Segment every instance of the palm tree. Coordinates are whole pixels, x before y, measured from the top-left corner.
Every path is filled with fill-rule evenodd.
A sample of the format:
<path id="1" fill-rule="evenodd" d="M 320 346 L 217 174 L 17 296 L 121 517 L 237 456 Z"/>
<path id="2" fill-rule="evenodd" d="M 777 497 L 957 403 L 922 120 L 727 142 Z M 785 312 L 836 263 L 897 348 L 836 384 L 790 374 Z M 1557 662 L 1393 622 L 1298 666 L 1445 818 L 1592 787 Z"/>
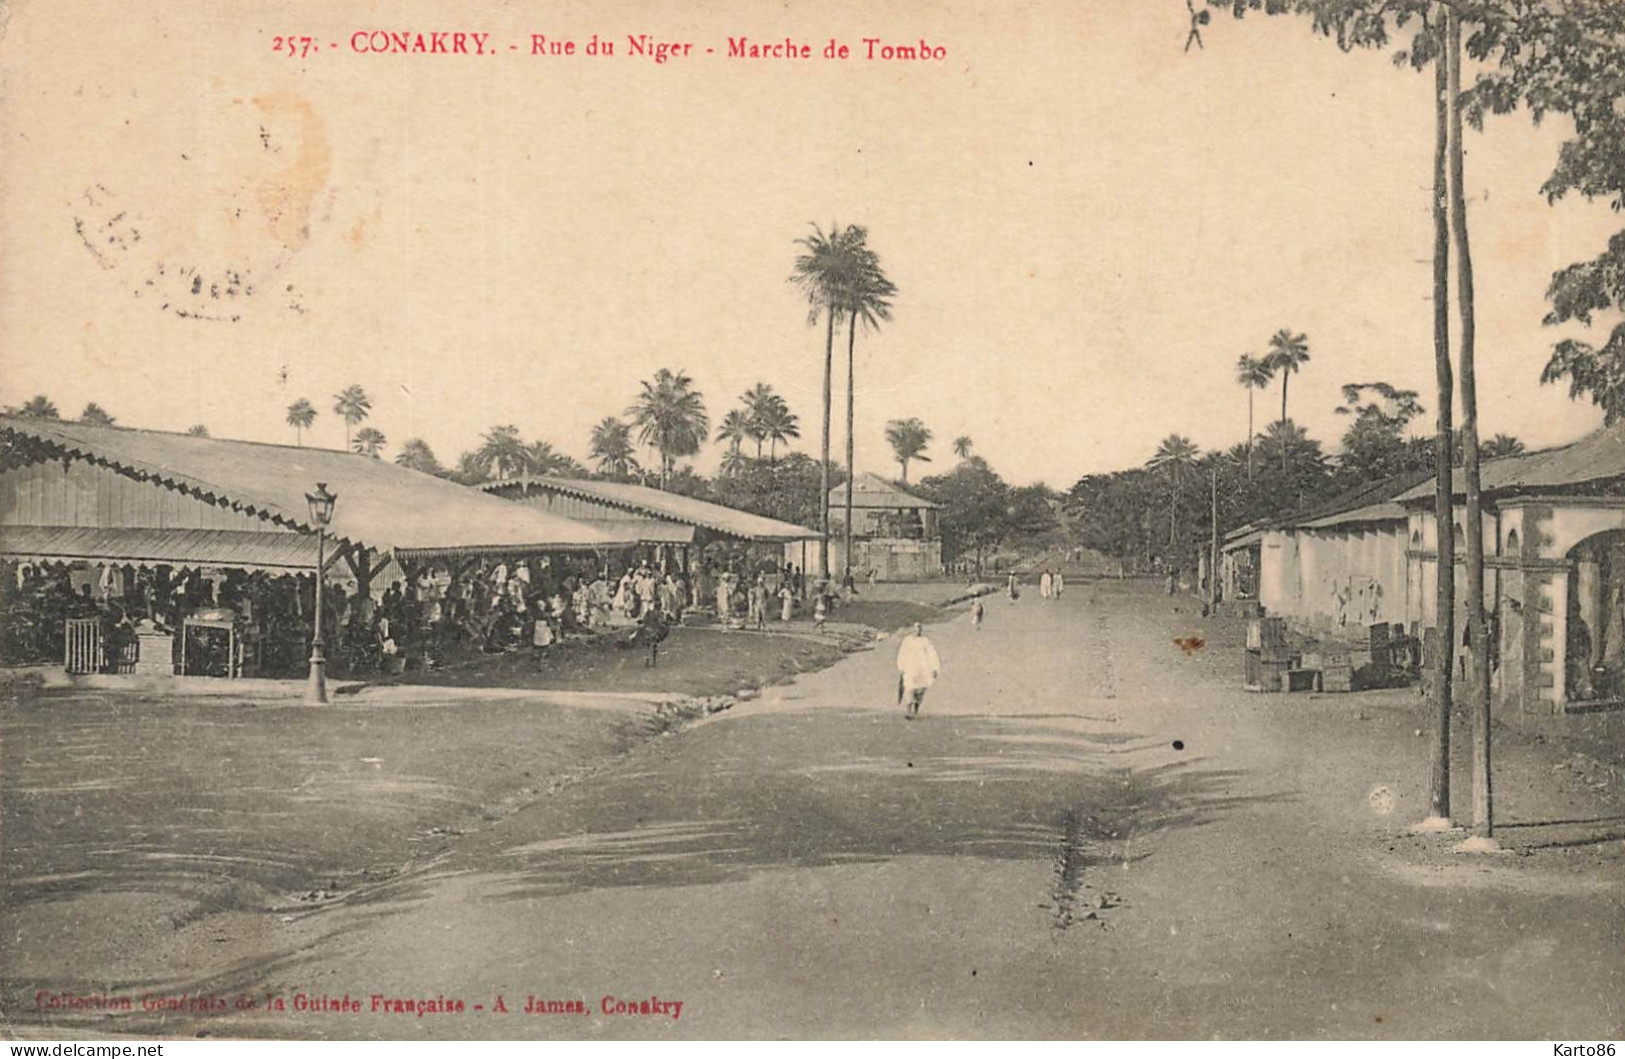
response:
<path id="1" fill-rule="evenodd" d="M 368 426 L 357 431 L 353 440 L 352 449 L 356 453 L 365 455 L 375 459 L 380 458 L 380 452 L 387 442 L 387 438 L 381 431 L 374 427 Z"/>
<path id="2" fill-rule="evenodd" d="M 437 475 L 442 473 L 443 469 L 430 446 L 422 438 L 412 438 L 403 443 L 394 460 L 397 465 L 426 474 Z"/>
<path id="3" fill-rule="evenodd" d="M 598 463 L 598 471 L 620 477 L 628 476 L 637 466 L 629 425 L 614 417 L 605 417 L 592 429 L 589 456 Z"/>
<path id="4" fill-rule="evenodd" d="M 334 411 L 342 417 L 346 425 L 346 449 L 351 448 L 351 428 L 365 420 L 370 414 L 371 407 L 370 398 L 359 384 L 352 384 L 335 396 Z"/>
<path id="5" fill-rule="evenodd" d="M 908 464 L 912 459 L 930 463 L 930 458 L 923 454 L 932 437 L 932 432 L 917 417 L 904 420 L 890 420 L 885 429 L 885 436 L 901 466 L 902 482 L 907 483 Z"/>
<path id="6" fill-rule="evenodd" d="M 787 444 L 791 440 L 800 438 L 799 417 L 791 411 L 782 397 L 775 396 L 765 409 L 759 426 L 766 434 L 770 444 L 769 455 L 770 463 L 776 463 L 776 448 L 779 443 Z"/>
<path id="7" fill-rule="evenodd" d="M 1272 380 L 1274 371 L 1270 357 L 1266 356 L 1257 357 L 1242 353 L 1236 364 L 1236 381 L 1248 391 L 1248 432 L 1246 446 L 1246 472 L 1250 481 L 1252 474 L 1252 450 L 1255 433 L 1254 420 L 1254 391 L 1266 388 Z"/>
<path id="8" fill-rule="evenodd" d="M 1522 454 L 1525 450 L 1524 444 L 1518 439 L 1503 433 L 1498 433 L 1481 445 L 1481 458 L 1487 460 Z"/>
<path id="9" fill-rule="evenodd" d="M 741 449 L 742 444 L 757 428 L 749 411 L 734 408 L 726 413 L 716 431 L 716 441 L 728 441 L 728 448 L 725 454 L 723 468 L 724 472 L 731 476 L 743 469 L 744 464 Z M 760 446 L 758 439 L 758 451 Z"/>
<path id="10" fill-rule="evenodd" d="M 528 473 L 536 475 L 554 475 L 567 476 L 577 465 L 568 455 L 557 451 L 549 442 L 538 440 L 526 447 L 525 458 Z"/>
<path id="11" fill-rule="evenodd" d="M 488 473 L 494 468 L 498 480 L 503 480 L 523 473 L 529 462 L 527 447 L 521 438 L 517 426 L 511 425 L 493 426 L 482 438 L 482 445 L 474 452 L 474 459 L 483 472 Z"/>
<path id="12" fill-rule="evenodd" d="M 115 418 L 95 402 L 90 402 L 85 406 L 79 418 L 79 423 L 101 426 L 114 426 Z"/>
<path id="13" fill-rule="evenodd" d="M 206 425 L 200 423 L 190 426 L 186 432 L 188 436 L 204 438 L 211 437 L 210 432 Z"/>
<path id="14" fill-rule="evenodd" d="M 287 410 L 286 423 L 296 429 L 296 444 L 302 446 L 302 430 L 310 428 L 318 414 L 308 399 L 301 398 L 289 405 Z"/>
<path id="15" fill-rule="evenodd" d="M 739 446 L 735 444 L 725 449 L 720 462 L 719 470 L 721 475 L 728 478 L 736 478 L 745 471 L 749 461 Z"/>
<path id="16" fill-rule="evenodd" d="M 877 254 L 866 244 L 867 230 L 860 226 L 850 226 L 845 233 L 849 252 L 855 261 L 845 293 L 844 306 L 848 323 L 848 363 L 846 423 L 847 431 L 846 460 L 847 481 L 851 482 L 855 476 L 855 337 L 858 324 L 862 322 L 866 330 L 878 330 L 881 321 L 890 319 L 891 301 L 898 290 L 885 274 Z M 849 571 L 853 552 L 853 494 L 849 487 L 845 497 L 845 562 Z"/>
<path id="17" fill-rule="evenodd" d="M 969 458 L 972 452 L 973 446 L 973 442 L 970 436 L 966 435 L 961 435 L 955 439 L 952 446 L 955 455 L 959 460 L 964 460 Z"/>
<path id="18" fill-rule="evenodd" d="M 674 372 L 662 367 L 651 380 L 643 382 L 640 397 L 625 411 L 638 431 L 639 441 L 656 449 L 661 461 L 661 487 L 666 488 L 677 458 L 698 453 L 711 428 L 704 407 L 703 396 L 692 388 L 692 379 L 681 370 Z"/>
<path id="19" fill-rule="evenodd" d="M 820 466 L 821 499 L 820 504 L 821 539 L 820 558 L 820 579 L 829 580 L 829 544 L 830 518 L 828 500 L 830 485 L 830 434 L 832 390 L 833 340 L 835 325 L 844 312 L 854 275 L 862 265 L 851 251 L 851 242 L 837 224 L 833 224 L 827 234 L 814 222 L 811 234 L 795 241 L 803 250 L 794 263 L 790 281 L 802 288 L 808 300 L 808 325 L 815 326 L 821 315 L 826 321 Z"/>
<path id="20" fill-rule="evenodd" d="M 754 441 L 756 445 L 756 458 L 761 460 L 763 444 L 769 439 L 765 424 L 775 403 L 783 403 L 771 386 L 765 383 L 758 383 L 740 396 L 745 409 L 743 418 L 744 436 Z"/>
<path id="21" fill-rule="evenodd" d="M 1282 420 L 1287 420 L 1287 392 L 1290 375 L 1298 371 L 1303 363 L 1311 360 L 1305 334 L 1294 334 L 1287 328 L 1282 328 L 1270 339 L 1267 357 L 1270 369 L 1281 373 L 1282 383 Z"/>
<path id="22" fill-rule="evenodd" d="M 52 401 L 44 395 L 37 395 L 15 409 L 15 414 L 21 417 L 54 420 L 60 419 L 60 413 Z"/>
<path id="23" fill-rule="evenodd" d="M 1183 469 L 1194 464 L 1200 452 L 1198 448 L 1189 438 L 1172 433 L 1162 441 L 1147 464 L 1148 468 L 1167 468 L 1171 477 L 1170 528 L 1169 546 L 1171 554 L 1177 546 L 1177 516 Z"/>

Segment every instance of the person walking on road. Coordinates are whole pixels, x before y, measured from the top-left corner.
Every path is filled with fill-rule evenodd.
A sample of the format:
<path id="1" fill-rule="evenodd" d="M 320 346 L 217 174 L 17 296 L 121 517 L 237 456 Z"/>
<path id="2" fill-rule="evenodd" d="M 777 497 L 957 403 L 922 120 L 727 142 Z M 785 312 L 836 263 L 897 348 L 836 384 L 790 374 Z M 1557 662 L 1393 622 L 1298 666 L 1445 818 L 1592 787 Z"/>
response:
<path id="1" fill-rule="evenodd" d="M 1054 573 L 1052 588 L 1053 597 L 1059 599 L 1063 593 L 1065 585 L 1063 573 L 1059 570 Z"/>
<path id="2" fill-rule="evenodd" d="M 940 673 L 940 660 L 936 648 L 924 635 L 922 623 L 915 622 L 911 634 L 902 639 L 897 656 L 899 675 L 898 694 L 900 703 L 906 703 L 905 718 L 911 720 L 917 716 L 924 696 Z"/>
<path id="3" fill-rule="evenodd" d="M 971 618 L 973 629 L 979 630 L 982 627 L 984 615 L 984 607 L 980 598 L 973 600 L 971 611 Z"/>
<path id="4" fill-rule="evenodd" d="M 1053 581 L 1051 572 L 1046 568 L 1042 574 L 1040 580 L 1040 592 L 1041 598 L 1047 599 L 1051 598 L 1052 594 Z"/>
<path id="5" fill-rule="evenodd" d="M 1007 592 L 1010 603 L 1013 604 L 1020 598 L 1018 575 L 1013 571 L 1008 575 Z"/>

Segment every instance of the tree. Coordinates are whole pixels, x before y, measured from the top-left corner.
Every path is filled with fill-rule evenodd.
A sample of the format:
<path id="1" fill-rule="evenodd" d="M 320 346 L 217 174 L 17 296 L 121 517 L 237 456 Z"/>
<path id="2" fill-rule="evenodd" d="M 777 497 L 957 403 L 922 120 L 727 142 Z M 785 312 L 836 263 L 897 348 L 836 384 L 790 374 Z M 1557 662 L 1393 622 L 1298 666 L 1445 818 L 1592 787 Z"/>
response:
<path id="1" fill-rule="evenodd" d="M 932 438 L 932 433 L 918 417 L 892 421 L 885 426 L 885 437 L 901 467 L 901 479 L 906 485 L 909 461 L 930 462 L 930 458 L 923 454 Z"/>
<path id="2" fill-rule="evenodd" d="M 353 451 L 376 459 L 380 458 L 380 453 L 387 441 L 386 435 L 375 427 L 367 426 L 356 432 L 352 445 Z"/>
<path id="3" fill-rule="evenodd" d="M 204 438 L 211 437 L 210 432 L 206 425 L 200 423 L 190 426 L 186 432 L 188 436 Z"/>
<path id="4" fill-rule="evenodd" d="M 503 480 L 524 474 L 529 464 L 529 454 L 516 426 L 509 424 L 494 426 L 482 436 L 480 446 L 473 454 L 474 465 L 478 467 L 485 477 L 494 471 L 497 480 Z"/>
<path id="5" fill-rule="evenodd" d="M 1169 540 L 1170 552 L 1177 555 L 1177 519 L 1179 495 L 1183 482 L 1183 470 L 1193 465 L 1201 450 L 1188 438 L 1174 433 L 1162 440 L 1147 466 L 1152 469 L 1163 469 L 1167 471 L 1171 482 L 1170 497 Z"/>
<path id="6" fill-rule="evenodd" d="M 80 423 L 99 426 L 115 426 L 115 418 L 98 404 L 90 401 L 85 407 L 78 418 Z"/>
<path id="7" fill-rule="evenodd" d="M 776 450 L 778 444 L 788 444 L 791 440 L 800 438 L 799 417 L 791 411 L 783 398 L 775 395 L 773 400 L 764 410 L 758 427 L 765 433 L 769 443 L 769 457 L 770 463 L 777 461 Z"/>
<path id="8" fill-rule="evenodd" d="M 444 469 L 439 462 L 430 446 L 422 438 L 412 438 L 403 443 L 394 460 L 397 465 L 426 474 L 437 475 L 444 473 Z"/>
<path id="9" fill-rule="evenodd" d="M 1266 388 L 1273 379 L 1274 369 L 1269 356 L 1257 357 L 1243 353 L 1236 363 L 1236 381 L 1247 390 L 1248 404 L 1248 432 L 1246 444 L 1246 469 L 1248 477 L 1252 477 L 1252 450 L 1255 433 L 1254 422 L 1254 391 Z"/>
<path id="10" fill-rule="evenodd" d="M 853 251 L 852 228 L 843 230 L 833 223 L 827 234 L 814 222 L 812 233 L 795 241 L 803 250 L 795 260 L 790 280 L 802 289 L 809 301 L 808 324 L 815 327 L 821 317 L 826 323 L 822 399 L 822 427 L 819 465 L 824 476 L 821 505 L 820 579 L 828 582 L 830 520 L 828 508 L 832 390 L 833 338 L 837 320 L 844 314 L 849 290 L 855 283 L 854 275 L 862 266 L 862 261 Z"/>
<path id="11" fill-rule="evenodd" d="M 662 489 L 668 485 L 677 458 L 698 453 L 710 429 L 702 395 L 692 388 L 692 379 L 679 369 L 676 373 L 662 367 L 651 380 L 643 382 L 640 397 L 625 411 L 638 431 L 639 441 L 654 448 L 660 457 Z"/>
<path id="12" fill-rule="evenodd" d="M 628 424 L 614 417 L 606 417 L 593 428 L 591 435 L 589 457 L 597 463 L 599 472 L 618 478 L 624 478 L 637 469 L 638 465 L 634 455 L 634 449 Z"/>
<path id="13" fill-rule="evenodd" d="M 961 460 L 967 459 L 972 455 L 973 441 L 968 435 L 961 435 L 954 440 L 952 446 L 953 451 L 956 457 Z"/>
<path id="14" fill-rule="evenodd" d="M 716 441 L 729 443 L 723 461 L 724 474 L 736 474 L 744 464 L 741 446 L 746 439 L 752 437 L 756 429 L 751 413 L 747 410 L 731 409 L 723 417 L 717 428 Z"/>
<path id="15" fill-rule="evenodd" d="M 1488 441 L 1481 444 L 1481 459 L 1488 460 L 1502 458 L 1522 454 L 1525 450 L 1524 444 L 1518 438 L 1502 433 L 1497 433 Z"/>
<path id="16" fill-rule="evenodd" d="M 740 397 L 744 407 L 739 424 L 741 432 L 740 443 L 747 439 L 754 441 L 756 448 L 756 459 L 762 459 L 762 447 L 769 437 L 765 424 L 773 405 L 783 402 L 768 384 L 759 382 Z"/>
<path id="17" fill-rule="evenodd" d="M 1270 339 L 1267 357 L 1271 370 L 1279 372 L 1282 380 L 1282 421 L 1287 420 L 1287 398 L 1288 384 L 1291 374 L 1296 373 L 1310 358 L 1306 336 L 1302 334 L 1293 334 L 1290 329 L 1282 328 Z"/>
<path id="18" fill-rule="evenodd" d="M 37 395 L 13 410 L 19 417 L 41 419 L 56 420 L 60 419 L 60 413 L 54 403 L 44 395 Z"/>
<path id="19" fill-rule="evenodd" d="M 359 384 L 352 384 L 334 396 L 334 411 L 343 418 L 346 425 L 346 450 L 351 448 L 351 429 L 369 417 L 371 409 L 370 398 Z"/>
<path id="20" fill-rule="evenodd" d="M 1342 390 L 1345 403 L 1335 409 L 1338 414 L 1352 417 L 1352 422 L 1343 436 L 1339 468 L 1345 485 L 1349 487 L 1419 469 L 1413 447 L 1406 442 L 1405 433 L 1408 423 L 1425 412 L 1416 391 L 1398 389 L 1385 382 L 1345 384 Z"/>
<path id="21" fill-rule="evenodd" d="M 847 273 L 842 307 L 848 322 L 848 346 L 846 422 L 846 471 L 848 482 L 855 479 L 855 337 L 860 321 L 866 330 L 878 331 L 881 321 L 890 319 L 891 301 L 898 290 L 885 274 L 877 255 L 867 244 L 867 230 L 859 225 L 847 229 L 848 251 L 854 261 Z M 845 494 L 844 533 L 844 552 L 846 568 L 850 571 L 853 552 L 853 496 L 850 488 Z"/>
<path id="22" fill-rule="evenodd" d="M 952 557 L 973 557 L 979 574 L 982 570 L 986 553 L 1003 539 L 1012 507 L 1009 486 L 981 458 L 971 457 L 965 459 L 947 473 L 926 478 L 919 485 L 920 494 L 939 505 L 938 528 L 945 552 Z"/>
<path id="23" fill-rule="evenodd" d="M 296 445 L 302 446 L 302 431 L 310 428 L 318 414 L 308 399 L 301 398 L 289 405 L 287 410 L 286 423 L 296 429 Z"/>
<path id="24" fill-rule="evenodd" d="M 555 449 L 550 443 L 544 440 L 537 440 L 524 447 L 523 459 L 526 474 L 545 476 L 579 477 L 582 469 L 572 457 Z"/>

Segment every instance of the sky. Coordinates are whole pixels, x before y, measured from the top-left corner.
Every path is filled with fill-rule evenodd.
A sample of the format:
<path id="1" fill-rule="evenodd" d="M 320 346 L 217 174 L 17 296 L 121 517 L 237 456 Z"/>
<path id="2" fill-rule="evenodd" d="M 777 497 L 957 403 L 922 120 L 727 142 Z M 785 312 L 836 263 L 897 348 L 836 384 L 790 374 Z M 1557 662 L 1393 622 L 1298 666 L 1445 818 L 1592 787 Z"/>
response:
<path id="1" fill-rule="evenodd" d="M 1421 391 L 1431 429 L 1431 76 L 1395 68 L 1386 53 L 1345 54 L 1295 19 L 1215 17 L 1199 50 L 1182 51 L 1189 19 L 1179 0 L 1020 2 L 549 3 L 94 3 L 17 0 L 0 38 L 0 404 L 45 393 L 70 417 L 94 400 L 127 425 L 292 443 L 285 408 L 303 396 L 322 412 L 305 443 L 343 445 L 332 396 L 352 382 L 369 390 L 388 455 L 416 435 L 448 463 L 500 423 L 585 459 L 591 425 L 624 409 L 660 366 L 691 374 L 716 423 L 752 383 L 771 383 L 802 418 L 802 450 L 817 453 L 824 339 L 787 276 L 809 224 L 862 224 L 899 292 L 892 321 L 857 340 L 858 467 L 896 474 L 882 431 L 888 419 L 919 416 L 935 434 L 926 473 L 952 465 L 951 440 L 963 434 L 1009 480 L 1067 487 L 1081 475 L 1142 464 L 1170 432 L 1222 449 L 1246 437 L 1247 402 L 1233 365 L 1283 327 L 1307 334 L 1312 358 L 1291 381 L 1289 414 L 1335 450 L 1341 385 L 1380 380 Z M 1468 135 L 1467 184 L 1477 279 L 1481 428 L 1541 445 L 1565 442 L 1599 425 L 1600 414 L 1537 377 L 1559 332 L 1541 325 L 1550 273 L 1599 252 L 1619 221 L 1604 205 L 1541 196 L 1565 129 L 1518 113 Z M 492 56 L 356 54 L 348 42 L 371 31 L 487 33 Z M 728 37 L 850 45 L 846 60 L 727 59 Z M 864 37 L 946 48 L 942 61 L 864 60 Z M 662 63 L 626 54 L 629 33 L 694 43 L 693 54 Z M 575 57 L 527 55 L 533 33 L 578 44 Z M 294 57 L 272 49 L 278 34 L 311 35 L 320 51 Z M 1279 386 L 1256 397 L 1258 427 L 1279 414 Z M 614 57 L 579 54 L 593 34 L 618 43 Z M 832 452 L 845 451 L 839 395 Z M 697 467 L 714 470 L 721 446 L 708 445 Z"/>

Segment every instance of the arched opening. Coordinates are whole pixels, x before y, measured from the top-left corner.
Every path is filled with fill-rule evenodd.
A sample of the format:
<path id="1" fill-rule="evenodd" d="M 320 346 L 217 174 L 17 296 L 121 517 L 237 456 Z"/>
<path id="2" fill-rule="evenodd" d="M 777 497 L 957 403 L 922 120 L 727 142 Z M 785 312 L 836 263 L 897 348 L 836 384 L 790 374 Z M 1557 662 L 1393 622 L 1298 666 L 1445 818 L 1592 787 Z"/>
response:
<path id="1" fill-rule="evenodd" d="M 1566 555 L 1570 570 L 1566 617 L 1564 680 L 1567 701 L 1578 702 L 1614 700 L 1625 696 L 1625 530 L 1611 530 L 1588 537 L 1573 547 Z"/>
<path id="2" fill-rule="evenodd" d="M 1520 552 L 1520 540 L 1518 532 L 1515 528 L 1508 531 L 1504 546 L 1504 554 L 1510 556 L 1517 556 Z"/>
<path id="3" fill-rule="evenodd" d="M 1454 552 L 1459 562 L 1463 553 L 1463 548 L 1464 536 L 1461 525 L 1458 523 L 1452 526 L 1452 539 Z"/>

